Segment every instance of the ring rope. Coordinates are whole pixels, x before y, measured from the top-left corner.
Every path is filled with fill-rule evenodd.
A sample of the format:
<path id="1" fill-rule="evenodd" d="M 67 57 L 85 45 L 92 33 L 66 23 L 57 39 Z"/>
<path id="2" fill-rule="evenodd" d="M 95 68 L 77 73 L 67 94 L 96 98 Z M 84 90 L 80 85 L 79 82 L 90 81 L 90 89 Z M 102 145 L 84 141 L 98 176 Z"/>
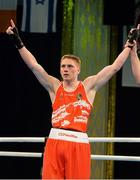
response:
<path id="1" fill-rule="evenodd" d="M 110 160 L 125 161 L 140 161 L 140 157 L 138 156 L 121 156 L 105 155 L 91 155 L 91 159 L 94 160 Z M 21 157 L 35 157 L 39 158 L 42 157 L 43 154 L 42 153 L 28 152 L 16 152 L 4 151 L 0 151 L 0 156 L 10 156 L 14 157 L 12 156 Z"/>
<path id="2" fill-rule="evenodd" d="M 129 143 L 129 142 L 133 143 L 137 143 L 140 142 L 140 138 L 136 137 L 89 137 L 89 142 L 124 142 Z"/>
<path id="3" fill-rule="evenodd" d="M 136 137 L 110 137 L 112 138 L 108 137 L 89 137 L 89 142 L 124 142 L 129 143 L 129 142 L 133 143 L 137 143 L 140 142 L 140 138 Z M 45 141 L 45 137 L 0 137 L 0 142 L 23 142 L 38 143 L 44 143 Z"/>
<path id="4" fill-rule="evenodd" d="M 138 156 L 125 156 L 111 155 L 91 155 L 91 159 L 96 160 L 110 160 L 125 161 L 140 161 L 140 157 Z"/>
<path id="5" fill-rule="evenodd" d="M 129 142 L 133 143 L 140 142 L 140 138 L 134 137 L 100 137 L 89 137 L 89 142 L 125 142 L 129 143 Z M 127 161 L 140 161 L 140 157 L 138 156 L 128 156 L 106 155 L 95 155 L 91 154 L 91 159 L 96 160 L 110 160 Z M 46 138 L 44 137 L 0 137 L 0 142 L 22 142 L 39 143 L 44 143 Z M 0 151 L 0 156 L 8 156 L 25 157 L 42 157 L 43 155 L 43 153 L 27 152 L 16 152 L 4 151 Z"/>
<path id="6" fill-rule="evenodd" d="M 43 137 L 0 137 L 0 142 L 24 142 L 37 143 L 41 143 L 45 142 L 45 138 Z"/>
<path id="7" fill-rule="evenodd" d="M 0 151 L 0 156 L 9 156 L 22 157 L 42 157 L 42 153 L 28 152 L 19 152 L 5 151 Z"/>

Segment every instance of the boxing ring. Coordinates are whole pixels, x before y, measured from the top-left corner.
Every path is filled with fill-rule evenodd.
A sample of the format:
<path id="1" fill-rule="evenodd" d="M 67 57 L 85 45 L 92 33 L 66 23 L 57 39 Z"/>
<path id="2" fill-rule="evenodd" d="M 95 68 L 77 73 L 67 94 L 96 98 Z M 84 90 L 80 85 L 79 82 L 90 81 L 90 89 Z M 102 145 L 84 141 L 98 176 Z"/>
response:
<path id="1" fill-rule="evenodd" d="M 136 137 L 89 137 L 89 142 L 91 143 L 102 142 L 106 143 L 104 142 L 110 143 L 114 142 L 119 143 L 140 143 L 140 138 Z M 45 143 L 45 137 L 0 137 L 0 143 Z M 109 155 L 95 155 L 91 154 L 91 159 L 94 160 L 109 160 L 126 161 L 136 161 L 134 162 L 140 161 L 140 156 L 133 156 Z M 0 156 L 11 156 L 20 157 L 32 157 L 41 158 L 43 154 L 43 152 L 23 152 L 5 151 L 0 151 Z"/>

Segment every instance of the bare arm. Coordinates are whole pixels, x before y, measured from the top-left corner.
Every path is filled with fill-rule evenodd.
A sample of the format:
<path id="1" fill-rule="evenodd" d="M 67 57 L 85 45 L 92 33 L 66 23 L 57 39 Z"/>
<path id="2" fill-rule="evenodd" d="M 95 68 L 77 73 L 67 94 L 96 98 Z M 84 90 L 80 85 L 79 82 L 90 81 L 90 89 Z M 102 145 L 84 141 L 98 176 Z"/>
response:
<path id="1" fill-rule="evenodd" d="M 137 28 L 135 28 L 131 29 L 128 36 L 128 40 L 126 42 L 124 47 L 125 47 L 121 53 L 117 57 L 112 65 L 107 66 L 102 70 L 95 76 L 90 78 L 90 84 L 88 89 L 91 90 L 93 89 L 97 91 L 100 87 L 101 87 L 117 72 L 121 69 L 128 57 L 130 52 L 131 51 L 131 56 L 133 60 L 134 58 L 133 67 L 133 72 L 135 68 L 135 74 L 139 72 L 139 82 L 140 80 L 140 65 L 138 59 L 138 57 L 136 51 L 136 46 L 134 47 L 133 48 L 135 39 L 137 39 L 138 35 L 138 31 L 136 30 L 140 29 L 140 24 L 138 24 Z M 135 61 L 135 65 L 134 63 Z M 132 49 L 132 52 L 131 50 Z"/>
<path id="2" fill-rule="evenodd" d="M 139 58 L 137 54 L 137 45 L 135 41 L 135 44 L 131 51 L 130 56 L 131 56 L 131 60 L 132 72 L 136 81 L 136 83 L 140 85 L 140 63 Z"/>
<path id="3" fill-rule="evenodd" d="M 49 93 L 52 101 L 54 100 L 56 90 L 58 87 L 60 83 L 60 81 L 54 77 L 49 75 L 44 69 L 37 61 L 35 58 L 28 49 L 24 46 L 22 42 L 21 42 L 19 43 L 18 44 L 18 50 L 23 60 L 30 69 L 34 74 L 38 80 L 45 88 Z M 15 33 L 14 32 L 13 30 L 15 27 L 15 25 L 13 21 L 11 20 L 10 22 L 11 24 L 6 31 L 6 33 L 10 35 Z"/>
<path id="4" fill-rule="evenodd" d="M 139 58 L 137 52 L 138 48 L 137 50 L 137 47 L 140 46 L 139 42 L 140 28 L 140 24 L 137 25 L 137 28 L 134 28 L 135 31 L 133 31 L 133 28 L 131 29 L 129 33 L 131 36 L 134 35 L 132 36 L 136 38 L 132 38 L 131 42 L 130 40 L 127 41 L 126 46 L 130 46 L 130 43 L 133 43 L 133 47 L 130 49 L 132 49 L 130 53 L 131 59 L 132 72 L 136 81 L 136 83 L 140 85 L 140 63 Z"/>
<path id="5" fill-rule="evenodd" d="M 85 86 L 87 93 L 88 97 L 92 102 L 91 98 L 92 99 L 98 89 L 102 87 L 103 85 L 107 83 L 110 78 L 111 80 L 111 78 L 115 73 L 119 71 L 127 59 L 129 55 L 131 49 L 128 47 L 124 48 L 123 50 L 118 56 L 115 60 L 113 64 L 111 65 L 109 65 L 102 69 L 100 72 L 93 76 L 91 76 L 84 80 L 84 82 L 83 82 Z"/>
<path id="6" fill-rule="evenodd" d="M 23 48 L 19 49 L 19 52 L 23 60 L 31 70 L 34 74 L 38 80 L 45 88 L 50 93 L 52 91 L 54 91 L 54 94 L 56 90 L 59 85 L 60 81 L 54 77 L 48 74 L 44 69 L 37 61 L 34 56 L 30 53 L 31 52 L 27 50 L 25 46 Z"/>

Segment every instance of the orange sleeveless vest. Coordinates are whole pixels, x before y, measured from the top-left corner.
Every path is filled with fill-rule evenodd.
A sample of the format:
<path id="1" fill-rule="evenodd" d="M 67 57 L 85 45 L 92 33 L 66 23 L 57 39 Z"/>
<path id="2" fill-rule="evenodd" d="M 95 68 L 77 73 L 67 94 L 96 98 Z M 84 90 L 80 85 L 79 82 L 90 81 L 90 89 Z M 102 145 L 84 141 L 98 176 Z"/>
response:
<path id="1" fill-rule="evenodd" d="M 59 87 L 56 93 L 56 97 L 54 102 L 52 106 L 53 110 L 52 115 L 52 126 L 55 128 L 59 128 L 73 130 L 82 132 L 86 132 L 87 130 L 87 124 L 88 120 L 91 110 L 92 106 L 88 100 L 86 94 L 85 89 L 81 81 L 78 86 L 74 91 L 70 92 L 65 91 L 62 84 Z"/>

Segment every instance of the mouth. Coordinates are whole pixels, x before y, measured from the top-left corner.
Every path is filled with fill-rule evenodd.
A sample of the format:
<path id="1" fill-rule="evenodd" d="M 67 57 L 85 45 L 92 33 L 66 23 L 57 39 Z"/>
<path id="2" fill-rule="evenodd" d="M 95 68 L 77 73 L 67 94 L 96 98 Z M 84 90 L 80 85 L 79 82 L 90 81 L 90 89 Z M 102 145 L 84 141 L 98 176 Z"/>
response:
<path id="1" fill-rule="evenodd" d="M 63 74 L 64 78 L 65 77 L 69 76 L 69 74 Z"/>

